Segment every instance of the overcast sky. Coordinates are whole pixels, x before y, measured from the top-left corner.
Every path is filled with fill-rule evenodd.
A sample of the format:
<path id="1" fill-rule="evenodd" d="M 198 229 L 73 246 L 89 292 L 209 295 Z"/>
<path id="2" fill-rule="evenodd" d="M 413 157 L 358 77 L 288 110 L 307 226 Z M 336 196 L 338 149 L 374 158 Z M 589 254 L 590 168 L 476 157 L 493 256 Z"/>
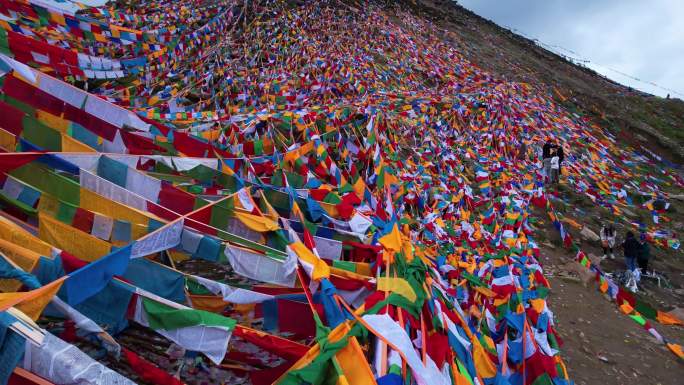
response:
<path id="1" fill-rule="evenodd" d="M 550 46 L 559 46 L 563 48 L 553 47 L 556 52 L 592 61 L 586 65 L 616 81 L 653 94 L 664 96 L 669 93 L 684 100 L 684 0 L 458 0 L 459 4 L 502 26 L 515 29 L 530 38 L 535 38 Z M 615 70 L 674 91 L 667 91 L 622 75 Z"/>

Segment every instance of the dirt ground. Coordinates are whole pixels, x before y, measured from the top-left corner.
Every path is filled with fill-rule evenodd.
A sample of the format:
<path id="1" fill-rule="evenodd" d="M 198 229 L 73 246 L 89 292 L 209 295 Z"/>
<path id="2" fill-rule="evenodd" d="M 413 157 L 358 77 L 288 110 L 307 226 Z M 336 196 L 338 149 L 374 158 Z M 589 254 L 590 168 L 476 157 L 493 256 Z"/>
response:
<path id="1" fill-rule="evenodd" d="M 566 363 L 570 377 L 577 385 L 623 385 L 630 384 L 679 385 L 684 383 L 684 363 L 634 321 L 620 312 L 614 303 L 607 301 L 592 283 L 586 288 L 575 274 L 567 274 L 567 262 L 573 258 L 569 251 L 557 248 L 543 247 L 542 252 L 542 260 L 552 288 L 549 298 L 549 307 L 554 312 L 559 331 L 564 343 L 561 354 Z M 651 323 L 659 333 L 680 344 L 684 341 L 684 328 L 676 326 L 667 326 Z"/>

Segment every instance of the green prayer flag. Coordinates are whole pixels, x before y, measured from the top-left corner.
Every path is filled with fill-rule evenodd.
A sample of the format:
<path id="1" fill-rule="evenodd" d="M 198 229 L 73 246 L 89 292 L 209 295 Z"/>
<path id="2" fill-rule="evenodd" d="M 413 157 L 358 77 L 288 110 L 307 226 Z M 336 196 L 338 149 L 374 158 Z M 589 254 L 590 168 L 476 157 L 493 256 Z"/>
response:
<path id="1" fill-rule="evenodd" d="M 341 269 L 352 272 L 356 272 L 356 265 L 352 262 L 346 261 L 336 260 L 334 261 L 333 262 L 333 267 Z"/>
<path id="2" fill-rule="evenodd" d="M 543 373 L 543 374 L 536 378 L 532 384 L 533 385 L 554 385 L 553 381 L 547 373 Z"/>
<path id="3" fill-rule="evenodd" d="M 36 119 L 30 116 L 24 116 L 23 121 L 23 127 L 22 136 L 28 141 L 48 151 L 61 151 L 61 134 L 57 131 L 45 125 Z"/>
<path id="4" fill-rule="evenodd" d="M 62 201 L 78 206 L 80 202 L 80 186 L 78 182 L 64 176 L 58 174 L 38 164 L 30 163 L 15 169 L 10 172 L 11 175 L 34 188 L 42 192 L 52 195 Z"/>
<path id="5" fill-rule="evenodd" d="M 263 155 L 264 151 L 263 146 L 263 141 L 261 140 L 257 140 L 255 141 L 254 142 L 254 149 L 255 155 L 260 156 L 258 155 Z"/>
<path id="6" fill-rule="evenodd" d="M 146 298 L 142 298 L 143 305 L 150 327 L 154 329 L 173 330 L 187 327 L 203 325 L 204 326 L 224 328 L 231 331 L 236 326 L 236 321 L 230 318 L 206 311 L 193 309 L 176 309 L 158 302 Z"/>
<path id="7" fill-rule="evenodd" d="M 334 205 L 341 203 L 341 198 L 335 193 L 331 191 L 325 197 L 323 201 L 325 203 L 336 204 Z"/>
<path id="8" fill-rule="evenodd" d="M 631 318 L 640 325 L 643 326 L 645 325 L 646 321 L 641 315 L 633 314 L 628 316 Z"/>
<path id="9" fill-rule="evenodd" d="M 60 201 L 59 205 L 58 210 L 56 214 L 56 219 L 66 224 L 70 225 L 73 223 L 73 219 L 77 210 L 77 207 Z"/>
<path id="10" fill-rule="evenodd" d="M 228 225 L 229 217 L 231 217 L 233 212 L 234 204 L 232 199 L 228 199 L 218 203 L 211 208 L 210 225 L 217 228 L 221 229 L 225 229 Z"/>
<path id="11" fill-rule="evenodd" d="M 643 317 L 654 320 L 657 318 L 657 310 L 652 307 L 647 303 L 639 299 L 636 299 L 635 308 Z"/>

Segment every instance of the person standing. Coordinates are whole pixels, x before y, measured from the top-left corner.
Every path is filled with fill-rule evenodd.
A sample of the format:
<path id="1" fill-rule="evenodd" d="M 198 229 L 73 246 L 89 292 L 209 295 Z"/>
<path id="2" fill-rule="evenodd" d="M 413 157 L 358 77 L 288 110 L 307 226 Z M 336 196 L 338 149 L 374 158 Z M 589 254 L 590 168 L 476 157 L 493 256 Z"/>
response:
<path id="1" fill-rule="evenodd" d="M 560 177 L 562 174 L 562 166 L 564 159 L 564 150 L 562 145 L 557 145 L 555 154 L 558 158 L 558 176 Z"/>
<path id="2" fill-rule="evenodd" d="M 520 160 L 525 160 L 527 152 L 527 144 L 525 140 L 523 139 L 522 138 L 521 142 L 517 156 L 517 159 Z"/>
<path id="3" fill-rule="evenodd" d="M 639 253 L 641 246 L 637 240 L 633 232 L 627 231 L 625 240 L 622 245 L 624 253 L 626 268 L 631 271 L 634 271 L 636 268 L 636 259 Z"/>
<path id="4" fill-rule="evenodd" d="M 650 258 L 650 247 L 643 233 L 639 241 L 639 251 L 637 257 L 637 264 L 644 275 L 647 271 Z"/>
<path id="5" fill-rule="evenodd" d="M 600 237 L 602 245 L 603 251 L 603 255 L 602 260 L 607 258 L 614 259 L 613 249 L 615 244 L 616 237 L 616 233 L 615 229 L 613 225 L 606 222 L 602 227 L 600 231 Z"/>
<path id="6" fill-rule="evenodd" d="M 542 148 L 542 167 L 545 180 L 546 179 L 550 179 L 551 163 L 551 159 L 553 146 L 548 138 Z"/>
<path id="7" fill-rule="evenodd" d="M 560 165 L 560 160 L 557 154 L 554 153 L 550 161 L 550 183 L 558 183 L 559 181 Z"/>
<path id="8" fill-rule="evenodd" d="M 627 277 L 626 287 L 633 292 L 637 292 L 637 285 L 640 275 L 636 265 L 636 260 L 640 250 L 641 246 L 639 242 L 635 237 L 634 233 L 629 230 L 626 234 L 626 238 L 622 245 L 623 246 Z"/>

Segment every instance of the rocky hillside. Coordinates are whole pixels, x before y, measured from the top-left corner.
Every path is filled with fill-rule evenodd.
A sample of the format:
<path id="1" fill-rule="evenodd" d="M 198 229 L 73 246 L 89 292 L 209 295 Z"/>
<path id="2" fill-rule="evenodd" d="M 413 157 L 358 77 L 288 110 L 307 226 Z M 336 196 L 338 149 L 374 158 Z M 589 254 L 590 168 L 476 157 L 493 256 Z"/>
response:
<path id="1" fill-rule="evenodd" d="M 598 126 L 615 135 L 615 139 L 638 149 L 643 148 L 663 158 L 663 163 L 680 170 L 684 156 L 684 101 L 676 98 L 667 99 L 641 92 L 615 82 L 588 68 L 576 64 L 464 8 L 453 1 L 425 0 L 401 1 L 402 6 L 428 18 L 443 29 L 469 60 L 500 78 L 531 84 L 552 96 L 554 101 L 570 111 L 590 118 Z M 622 384 L 634 381 L 644 381 L 655 384 L 677 384 L 684 373 L 684 366 L 650 336 L 638 330 L 638 326 L 615 309 L 597 292 L 589 277 L 572 262 L 574 255 L 562 247 L 562 240 L 548 222 L 543 220 L 540 229 L 545 263 L 552 276 L 554 310 L 564 331 L 566 346 L 563 352 L 568 358 L 571 377 L 579 384 Z M 612 213 L 602 210 L 568 189 L 560 188 L 556 204 L 560 204 L 567 216 L 578 223 L 583 229 L 566 226 L 581 246 L 604 271 L 618 273 L 624 270 L 621 254 L 614 260 L 599 261 L 602 250 L 594 236 L 605 219 L 613 217 Z M 656 250 L 652 263 L 653 268 L 669 277 L 670 288 L 663 288 L 660 282 L 644 280 L 638 296 L 663 308 L 680 312 L 684 305 L 684 265 L 680 251 Z M 675 196 L 669 209 L 673 220 L 669 225 L 676 231 L 684 231 L 681 187 L 665 188 Z M 637 207 L 624 210 L 620 215 L 632 220 L 649 217 L 648 210 Z M 684 329 L 658 328 L 676 341 L 684 339 Z M 619 232 L 630 230 L 618 225 Z"/>
<path id="2" fill-rule="evenodd" d="M 684 101 L 675 98 L 667 99 L 650 95 L 619 84 L 588 68 L 577 65 L 554 53 L 544 49 L 531 40 L 511 32 L 449 0 L 407 0 L 399 2 L 419 14 L 424 15 L 443 28 L 458 33 L 457 43 L 469 59 L 483 68 L 505 79 L 524 82 L 547 88 L 548 92 L 554 95 L 556 101 L 569 109 L 589 115 L 599 124 L 615 133 L 617 137 L 637 147 L 643 146 L 668 160 L 680 165 L 684 159 Z"/>

